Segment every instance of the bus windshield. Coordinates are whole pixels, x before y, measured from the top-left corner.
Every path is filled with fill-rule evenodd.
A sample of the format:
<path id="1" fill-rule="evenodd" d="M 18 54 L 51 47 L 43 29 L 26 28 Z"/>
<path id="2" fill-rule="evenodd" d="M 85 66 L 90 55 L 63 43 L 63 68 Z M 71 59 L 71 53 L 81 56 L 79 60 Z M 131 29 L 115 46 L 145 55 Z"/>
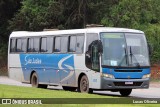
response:
<path id="1" fill-rule="evenodd" d="M 102 63 L 102 65 L 112 66 L 119 67 L 142 67 L 151 65 L 149 63 L 149 61 L 148 50 L 146 40 L 144 34 L 128 33 L 101 33 L 101 39 L 103 46 Z"/>

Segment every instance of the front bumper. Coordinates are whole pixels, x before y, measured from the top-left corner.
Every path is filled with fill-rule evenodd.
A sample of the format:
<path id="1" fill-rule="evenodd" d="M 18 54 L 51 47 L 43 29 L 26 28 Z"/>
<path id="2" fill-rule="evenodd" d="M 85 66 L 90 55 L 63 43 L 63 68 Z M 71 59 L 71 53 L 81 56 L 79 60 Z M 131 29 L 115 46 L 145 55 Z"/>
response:
<path id="1" fill-rule="evenodd" d="M 145 89 L 149 88 L 149 81 L 150 79 L 149 78 L 143 79 L 112 79 L 104 77 L 102 77 L 101 80 L 101 89 Z M 133 84 L 125 84 L 125 82 L 133 82 Z"/>

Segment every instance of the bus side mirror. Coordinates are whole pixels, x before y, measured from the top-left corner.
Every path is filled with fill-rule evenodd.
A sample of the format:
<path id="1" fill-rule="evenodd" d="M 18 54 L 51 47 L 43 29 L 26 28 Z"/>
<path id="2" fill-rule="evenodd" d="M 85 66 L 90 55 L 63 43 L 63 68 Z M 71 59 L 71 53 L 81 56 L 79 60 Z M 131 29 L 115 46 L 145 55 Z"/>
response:
<path id="1" fill-rule="evenodd" d="M 152 55 L 153 51 L 153 46 L 152 48 L 151 44 L 148 43 L 148 47 L 149 55 Z"/>
<path id="2" fill-rule="evenodd" d="M 98 51 L 101 55 L 103 52 L 103 46 L 101 40 L 98 40 Z"/>
<path id="3" fill-rule="evenodd" d="M 89 46 L 89 50 L 91 51 L 91 47 L 94 46 L 98 47 L 97 48 L 97 52 L 101 54 L 103 53 L 103 46 L 101 41 L 100 40 L 96 40 L 92 42 Z"/>

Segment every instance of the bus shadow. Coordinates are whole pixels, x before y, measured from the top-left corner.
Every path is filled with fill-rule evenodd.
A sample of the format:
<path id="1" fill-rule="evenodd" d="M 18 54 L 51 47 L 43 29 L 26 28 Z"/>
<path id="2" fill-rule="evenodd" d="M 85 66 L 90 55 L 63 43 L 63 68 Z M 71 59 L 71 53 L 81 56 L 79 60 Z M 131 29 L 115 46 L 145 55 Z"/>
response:
<path id="1" fill-rule="evenodd" d="M 62 90 L 64 89 L 52 88 L 46 88 L 49 90 Z"/>
<path id="2" fill-rule="evenodd" d="M 121 98 L 126 98 L 126 97 L 132 98 L 133 96 L 122 96 L 120 94 L 118 95 L 118 93 L 111 92 L 111 93 L 106 93 L 106 92 L 110 92 L 110 91 L 101 91 L 101 92 L 97 92 L 95 91 L 92 93 L 97 95 L 101 95 L 101 96 L 112 96 L 112 97 L 121 97 Z M 113 94 L 112 94 L 113 93 Z"/>
<path id="3" fill-rule="evenodd" d="M 106 91 L 101 91 L 100 93 L 95 91 L 92 93 L 92 94 L 104 96 L 108 96 L 117 97 L 123 97 L 120 95 L 118 95 L 110 93 L 106 93 Z M 53 90 L 63 90 L 63 89 L 59 87 L 56 87 L 52 88 L 54 87 L 50 87 L 46 89 Z M 77 92 L 77 90 L 75 91 L 69 91 L 72 92 Z M 132 96 L 127 96 L 130 97 Z M 64 91 L 65 91 L 65 90 L 64 89 Z M 103 94 L 103 92 L 104 92 L 104 93 Z"/>
<path id="4" fill-rule="evenodd" d="M 97 95 L 106 96 L 119 97 L 123 97 L 120 95 L 118 95 L 106 93 L 103 91 L 101 93 L 93 92 L 93 94 Z M 104 92 L 104 93 L 103 94 L 103 92 Z"/>
<path id="5" fill-rule="evenodd" d="M 47 89 L 52 90 L 63 90 L 62 86 L 57 85 L 59 86 L 50 86 L 50 84 L 47 88 Z"/>

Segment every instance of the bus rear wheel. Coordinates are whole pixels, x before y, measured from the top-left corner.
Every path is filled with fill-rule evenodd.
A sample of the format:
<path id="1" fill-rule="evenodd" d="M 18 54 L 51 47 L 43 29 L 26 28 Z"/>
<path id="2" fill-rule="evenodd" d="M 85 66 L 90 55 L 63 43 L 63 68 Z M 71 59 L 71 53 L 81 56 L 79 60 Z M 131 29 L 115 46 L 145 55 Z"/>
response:
<path id="1" fill-rule="evenodd" d="M 89 83 L 88 79 L 86 75 L 83 75 L 81 79 L 79 84 L 78 91 L 82 93 L 93 93 L 93 90 L 89 88 Z"/>
<path id="2" fill-rule="evenodd" d="M 132 90 L 133 89 L 123 89 L 119 91 L 121 95 L 122 96 L 129 96 L 131 94 Z"/>
<path id="3" fill-rule="evenodd" d="M 74 91 L 78 88 L 74 87 L 62 86 L 65 91 Z"/>
<path id="4" fill-rule="evenodd" d="M 31 81 L 32 87 L 39 88 L 47 88 L 47 85 L 39 84 L 38 77 L 36 73 L 33 73 L 32 78 L 31 76 Z"/>

